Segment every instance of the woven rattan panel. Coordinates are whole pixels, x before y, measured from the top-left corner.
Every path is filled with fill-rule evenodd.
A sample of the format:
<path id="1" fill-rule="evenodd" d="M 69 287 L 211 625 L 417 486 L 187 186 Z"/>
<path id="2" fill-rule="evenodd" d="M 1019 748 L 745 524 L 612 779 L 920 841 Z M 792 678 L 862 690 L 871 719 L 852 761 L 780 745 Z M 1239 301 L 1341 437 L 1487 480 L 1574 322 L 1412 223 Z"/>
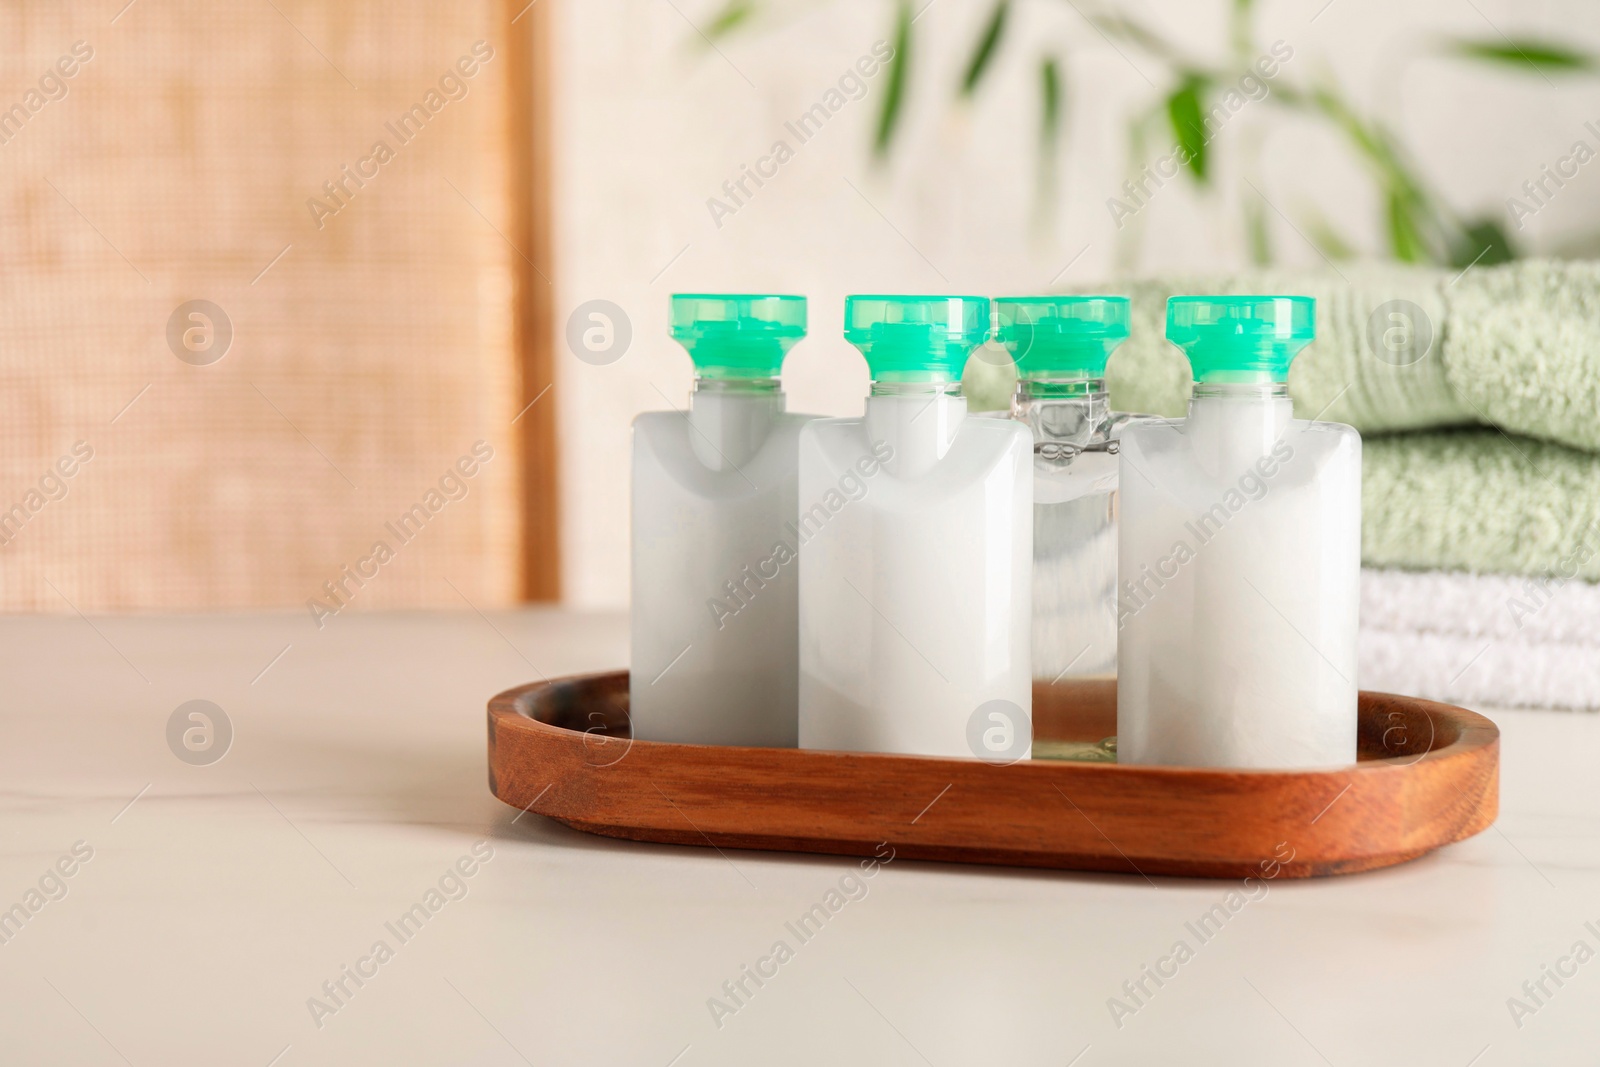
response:
<path id="1" fill-rule="evenodd" d="M 0 610 L 88 611 L 279 606 L 309 608 L 502 605 L 516 599 L 519 576 L 517 406 L 511 308 L 516 251 L 503 234 L 512 205 L 503 9 L 491 1 L 150 0 L 91 2 L 16 0 L 0 11 Z"/>

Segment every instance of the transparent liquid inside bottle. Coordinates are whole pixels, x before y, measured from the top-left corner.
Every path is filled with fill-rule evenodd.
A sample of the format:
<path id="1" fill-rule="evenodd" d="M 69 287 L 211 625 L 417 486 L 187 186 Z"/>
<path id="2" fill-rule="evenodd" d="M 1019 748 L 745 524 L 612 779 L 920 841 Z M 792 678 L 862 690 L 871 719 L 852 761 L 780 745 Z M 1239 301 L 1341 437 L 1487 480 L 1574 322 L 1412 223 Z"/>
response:
<path id="1" fill-rule="evenodd" d="M 1117 655 L 1117 599 L 1118 433 L 1134 416 L 1112 412 L 1102 379 L 1053 382 L 1022 380 L 1013 401 L 1013 415 L 1033 431 L 1035 476 L 1032 651 L 1033 678 L 1049 683 L 1065 678 L 1115 678 Z"/>

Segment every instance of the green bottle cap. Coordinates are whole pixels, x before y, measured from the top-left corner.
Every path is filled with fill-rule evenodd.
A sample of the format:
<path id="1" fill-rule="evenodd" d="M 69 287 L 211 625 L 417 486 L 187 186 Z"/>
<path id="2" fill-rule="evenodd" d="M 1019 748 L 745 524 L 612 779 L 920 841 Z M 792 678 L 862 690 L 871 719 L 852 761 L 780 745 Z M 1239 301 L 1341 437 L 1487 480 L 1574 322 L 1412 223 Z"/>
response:
<path id="1" fill-rule="evenodd" d="M 1129 299 L 1115 296 L 1040 296 L 999 298 L 995 301 L 999 325 L 997 338 L 1014 356 L 1019 376 L 1025 379 L 1103 379 L 1106 365 L 1113 350 L 1129 337 Z"/>
<path id="2" fill-rule="evenodd" d="M 846 297 L 844 337 L 862 352 L 868 363 L 874 382 L 945 382 L 959 380 L 971 351 L 989 337 L 990 304 L 986 297 L 960 296 L 854 295 Z"/>
<path id="3" fill-rule="evenodd" d="M 1252 295 L 1248 296 L 1175 296 L 1168 301 L 1166 337 L 1189 356 L 1195 382 L 1286 382 L 1291 361 L 1315 337 L 1315 301 L 1312 297 Z"/>
<path id="4" fill-rule="evenodd" d="M 806 335 L 807 305 L 804 296 L 755 294 L 673 294 L 670 302 L 670 335 L 688 351 L 700 377 L 715 379 L 758 379 L 778 377 L 786 353 Z"/>

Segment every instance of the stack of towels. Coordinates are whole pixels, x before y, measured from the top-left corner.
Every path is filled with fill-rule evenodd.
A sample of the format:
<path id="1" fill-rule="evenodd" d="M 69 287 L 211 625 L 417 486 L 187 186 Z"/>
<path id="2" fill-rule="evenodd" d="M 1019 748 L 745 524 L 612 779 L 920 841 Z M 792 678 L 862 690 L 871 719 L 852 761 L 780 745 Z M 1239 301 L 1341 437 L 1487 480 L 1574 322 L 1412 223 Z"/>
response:
<path id="1" fill-rule="evenodd" d="M 1107 381 L 1116 409 L 1182 416 L 1190 388 L 1187 362 L 1163 337 L 1165 300 L 1176 293 L 1301 293 L 1317 297 L 1317 341 L 1296 359 L 1289 379 L 1297 416 L 1349 423 L 1364 435 L 1360 686 L 1479 706 L 1600 709 L 1600 390 L 1600 263 L 1524 261 L 1458 273 L 1421 268 L 1344 265 L 1318 273 L 1263 270 L 1226 277 L 1173 278 L 1115 286 L 1132 297 L 1132 337 L 1111 360 Z"/>

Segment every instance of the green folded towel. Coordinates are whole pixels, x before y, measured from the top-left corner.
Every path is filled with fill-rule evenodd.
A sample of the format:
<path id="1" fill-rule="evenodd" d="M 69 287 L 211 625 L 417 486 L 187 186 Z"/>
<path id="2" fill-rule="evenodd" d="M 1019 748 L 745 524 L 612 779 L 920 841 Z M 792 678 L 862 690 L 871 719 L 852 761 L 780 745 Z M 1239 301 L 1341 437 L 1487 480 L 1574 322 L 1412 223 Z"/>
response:
<path id="1" fill-rule="evenodd" d="M 1117 409 L 1182 416 L 1191 387 L 1188 363 L 1163 337 L 1166 298 L 1183 293 L 1297 293 L 1317 298 L 1317 340 L 1295 360 L 1289 380 L 1298 415 L 1347 423 L 1366 433 L 1486 424 L 1531 437 L 1600 452 L 1600 262 L 1523 261 L 1461 272 L 1380 264 L 1347 264 L 1315 271 L 1264 269 L 1220 277 L 1180 277 L 1106 284 L 1102 290 L 1128 294 L 1132 302 L 1132 336 L 1112 357 L 1107 371 L 1112 403 Z M 1426 355 L 1400 366 L 1392 353 L 1381 359 L 1370 338 L 1373 331 L 1408 325 L 1379 310 L 1391 301 L 1406 301 L 1421 313 L 1405 311 L 1419 341 L 1428 334 Z M 966 384 L 975 410 L 1005 406 L 1012 379 L 1006 361 L 973 360 Z"/>
<path id="2" fill-rule="evenodd" d="M 1504 433 L 1492 427 L 1367 435 L 1363 441 L 1363 494 L 1362 562 L 1366 566 L 1422 570 L 1447 570 L 1600 580 L 1600 454 Z"/>
<path id="3" fill-rule="evenodd" d="M 1166 299 L 1183 293 L 1278 293 L 1311 295 L 1317 299 L 1317 340 L 1294 361 L 1289 379 L 1297 416 L 1349 423 L 1364 433 L 1363 563 L 1370 566 L 1600 579 L 1600 328 L 1600 262 L 1524 261 L 1457 272 L 1379 264 L 1346 264 L 1318 271 L 1263 269 L 1222 277 L 1181 277 L 1107 284 L 1096 289 L 1131 297 L 1131 337 L 1111 358 L 1106 375 L 1114 409 L 1182 417 L 1192 385 L 1187 360 L 1164 337 Z M 1008 357 L 1003 351 L 971 360 L 963 384 L 974 411 L 1006 407 L 1016 378 Z M 1382 306 L 1394 301 L 1408 301 L 1411 325 L 1430 335 L 1425 355 L 1413 360 L 1374 348 L 1372 333 L 1392 324 Z"/>
<path id="4" fill-rule="evenodd" d="M 1298 415 L 1348 423 L 1364 433 L 1470 424 L 1480 418 L 1451 392 L 1440 349 L 1440 324 L 1447 320 L 1448 306 L 1441 292 L 1450 278 L 1432 269 L 1374 265 L 1342 268 L 1354 285 L 1329 271 L 1262 270 L 1221 277 L 1172 278 L 1132 282 L 1114 287 L 1131 296 L 1131 337 L 1112 357 L 1107 374 L 1112 403 L 1117 409 L 1181 416 L 1186 408 L 1192 381 L 1184 355 L 1165 340 L 1165 306 L 1169 296 L 1187 293 L 1294 293 L 1316 297 L 1316 340 L 1295 359 L 1288 382 Z M 1433 334 L 1427 355 L 1406 367 L 1378 359 L 1365 337 L 1374 308 L 1398 299 L 1420 308 L 1419 327 Z"/>
<path id="5" fill-rule="evenodd" d="M 1363 441 L 1363 564 L 1371 566 L 1600 579 L 1600 455 L 1485 429 L 1372 436 Z"/>
<path id="6" fill-rule="evenodd" d="M 1112 286 L 1132 297 L 1132 337 L 1112 358 L 1107 375 L 1114 407 L 1181 416 L 1191 383 L 1185 358 L 1164 339 L 1165 299 L 1178 293 L 1300 293 L 1317 297 L 1317 340 L 1297 358 L 1289 377 L 1298 415 L 1347 423 L 1366 433 L 1488 423 L 1518 434 L 1600 451 L 1600 262 L 1523 261 L 1461 272 L 1378 264 L 1347 264 L 1317 271 L 1258 270 L 1220 278 L 1174 278 Z M 1381 359 L 1371 340 L 1375 331 L 1408 324 L 1377 311 L 1391 301 L 1407 301 L 1421 311 L 1416 337 L 1432 333 L 1427 354 L 1403 367 L 1390 352 Z"/>

